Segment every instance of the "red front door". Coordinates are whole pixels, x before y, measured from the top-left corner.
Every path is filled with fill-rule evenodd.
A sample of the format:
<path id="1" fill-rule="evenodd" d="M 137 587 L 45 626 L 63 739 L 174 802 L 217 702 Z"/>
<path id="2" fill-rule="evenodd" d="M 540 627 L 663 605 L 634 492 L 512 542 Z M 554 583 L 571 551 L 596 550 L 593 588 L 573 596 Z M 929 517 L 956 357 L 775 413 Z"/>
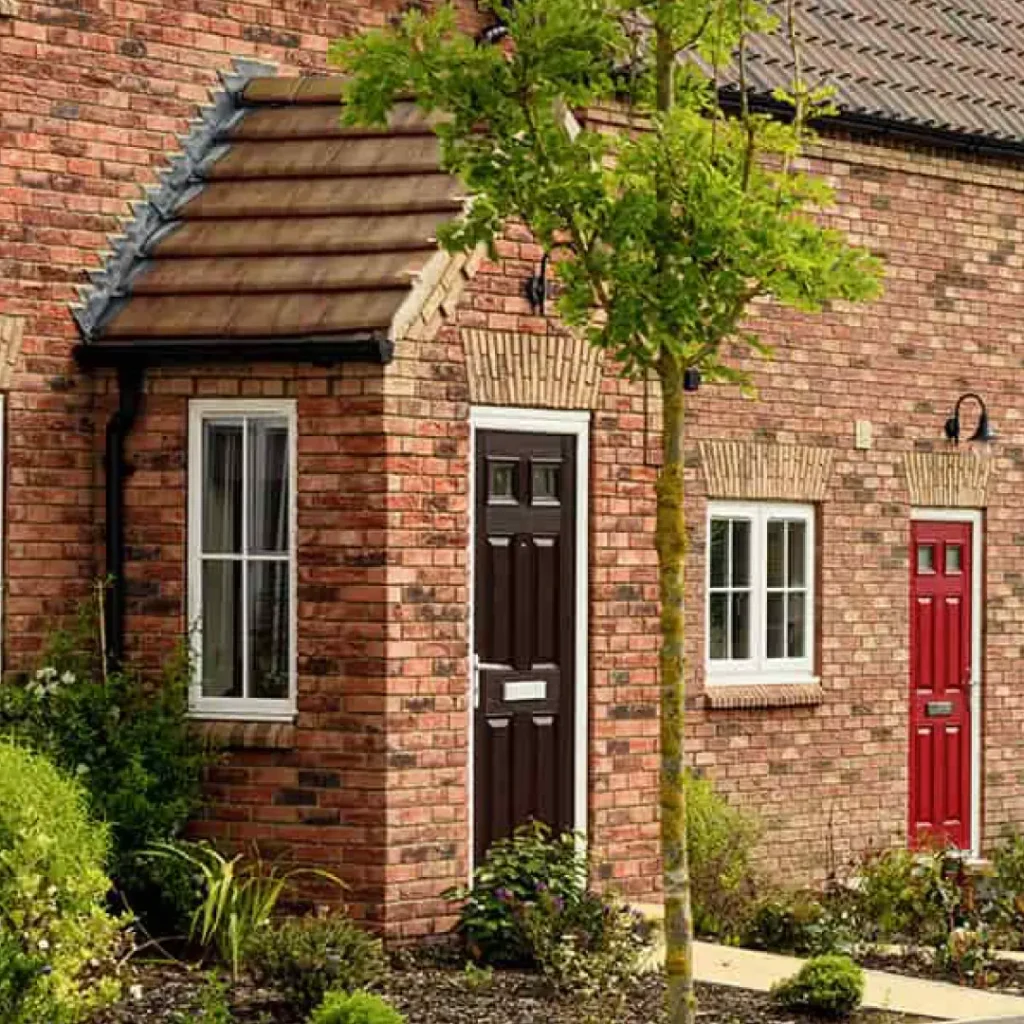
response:
<path id="1" fill-rule="evenodd" d="M 972 532 L 971 523 L 916 521 L 912 525 L 911 565 L 910 724 L 910 840 L 913 845 L 938 842 L 964 850 L 970 849 L 971 791 L 970 697 L 972 656 Z"/>

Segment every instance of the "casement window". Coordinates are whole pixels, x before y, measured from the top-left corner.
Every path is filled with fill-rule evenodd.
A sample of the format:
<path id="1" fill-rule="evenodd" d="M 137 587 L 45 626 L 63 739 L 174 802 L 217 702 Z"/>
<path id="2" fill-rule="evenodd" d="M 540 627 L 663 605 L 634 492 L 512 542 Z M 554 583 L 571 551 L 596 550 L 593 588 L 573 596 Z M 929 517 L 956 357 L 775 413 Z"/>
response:
<path id="1" fill-rule="evenodd" d="M 202 401 L 190 405 L 189 530 L 189 614 L 195 664 L 191 703 L 194 712 L 207 718 L 292 719 L 295 708 L 295 486 L 296 432 L 293 401 Z"/>
<path id="2" fill-rule="evenodd" d="M 808 682 L 813 678 L 815 549 L 814 511 L 812 506 L 754 502 L 711 502 L 708 511 L 707 580 L 707 676 L 710 683 Z"/>

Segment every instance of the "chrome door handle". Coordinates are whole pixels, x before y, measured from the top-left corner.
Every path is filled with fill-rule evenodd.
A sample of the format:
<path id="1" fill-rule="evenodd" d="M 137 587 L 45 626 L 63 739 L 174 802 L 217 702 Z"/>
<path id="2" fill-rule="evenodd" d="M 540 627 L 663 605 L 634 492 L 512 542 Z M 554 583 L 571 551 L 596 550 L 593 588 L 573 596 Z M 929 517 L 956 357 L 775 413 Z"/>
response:
<path id="1" fill-rule="evenodd" d="M 480 655 L 474 652 L 472 660 L 472 696 L 474 709 L 479 708 L 480 700 Z"/>

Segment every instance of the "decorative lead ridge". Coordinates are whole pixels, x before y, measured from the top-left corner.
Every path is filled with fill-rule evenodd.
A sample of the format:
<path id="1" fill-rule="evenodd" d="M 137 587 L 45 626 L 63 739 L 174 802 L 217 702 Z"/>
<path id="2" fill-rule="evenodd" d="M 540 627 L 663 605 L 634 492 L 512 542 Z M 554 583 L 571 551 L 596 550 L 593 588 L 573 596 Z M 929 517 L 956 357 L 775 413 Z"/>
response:
<path id="1" fill-rule="evenodd" d="M 147 190 L 144 198 L 131 204 L 131 218 L 121 233 L 110 237 L 110 245 L 102 268 L 89 272 L 89 283 L 79 288 L 80 302 L 72 306 L 71 312 L 85 343 L 92 341 L 98 332 L 130 295 L 132 281 L 138 276 L 155 244 L 169 232 L 176 211 L 201 188 L 205 170 L 220 154 L 221 140 L 246 114 L 239 101 L 247 84 L 254 78 L 275 75 L 276 67 L 270 63 L 244 58 L 235 58 L 231 71 L 217 73 L 222 87 L 211 92 L 211 102 L 200 109 L 188 132 L 177 136 L 181 146 L 180 151 L 172 157 L 156 183 Z"/>

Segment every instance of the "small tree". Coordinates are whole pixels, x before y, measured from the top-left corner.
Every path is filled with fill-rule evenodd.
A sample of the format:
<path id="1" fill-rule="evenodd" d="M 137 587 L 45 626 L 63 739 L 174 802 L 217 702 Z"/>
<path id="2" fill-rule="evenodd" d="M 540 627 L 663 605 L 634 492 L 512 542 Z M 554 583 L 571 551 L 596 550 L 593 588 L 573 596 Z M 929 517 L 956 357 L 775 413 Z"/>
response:
<path id="1" fill-rule="evenodd" d="M 796 82 L 775 97 L 790 104 L 791 117 L 777 120 L 750 110 L 744 71 L 748 36 L 776 28 L 763 0 L 483 0 L 505 24 L 501 45 L 481 44 L 458 28 L 455 9 L 446 6 L 429 15 L 414 9 L 392 28 L 336 42 L 332 58 L 352 76 L 345 95 L 349 122 L 384 125 L 397 98 L 408 95 L 435 117 L 445 168 L 459 175 L 474 198 L 463 216 L 443 229 L 442 243 L 452 251 L 492 244 L 508 220 L 520 219 L 553 257 L 561 285 L 558 307 L 563 320 L 609 354 L 624 374 L 639 378 L 654 373 L 661 384 L 664 453 L 657 484 L 657 545 L 661 609 L 660 797 L 669 1017 L 672 1023 L 693 1021 L 692 932 L 686 851 L 683 773 L 684 647 L 684 374 L 694 368 L 707 380 L 746 383 L 746 375 L 728 360 L 732 342 L 766 351 L 745 320 L 751 302 L 762 296 L 811 312 L 833 299 L 864 300 L 879 292 L 880 265 L 818 222 L 813 214 L 833 201 L 829 186 L 798 168 L 797 159 L 810 137 L 808 118 L 829 113 L 829 94 L 803 85 L 795 46 Z M 623 105 L 631 117 L 631 129 L 609 134 L 578 125 L 569 112 L 611 103 Z M 719 105 L 719 68 L 729 65 L 741 88 L 739 108 L 728 116 Z M 792 0 L 787 25 L 794 39 Z"/>

